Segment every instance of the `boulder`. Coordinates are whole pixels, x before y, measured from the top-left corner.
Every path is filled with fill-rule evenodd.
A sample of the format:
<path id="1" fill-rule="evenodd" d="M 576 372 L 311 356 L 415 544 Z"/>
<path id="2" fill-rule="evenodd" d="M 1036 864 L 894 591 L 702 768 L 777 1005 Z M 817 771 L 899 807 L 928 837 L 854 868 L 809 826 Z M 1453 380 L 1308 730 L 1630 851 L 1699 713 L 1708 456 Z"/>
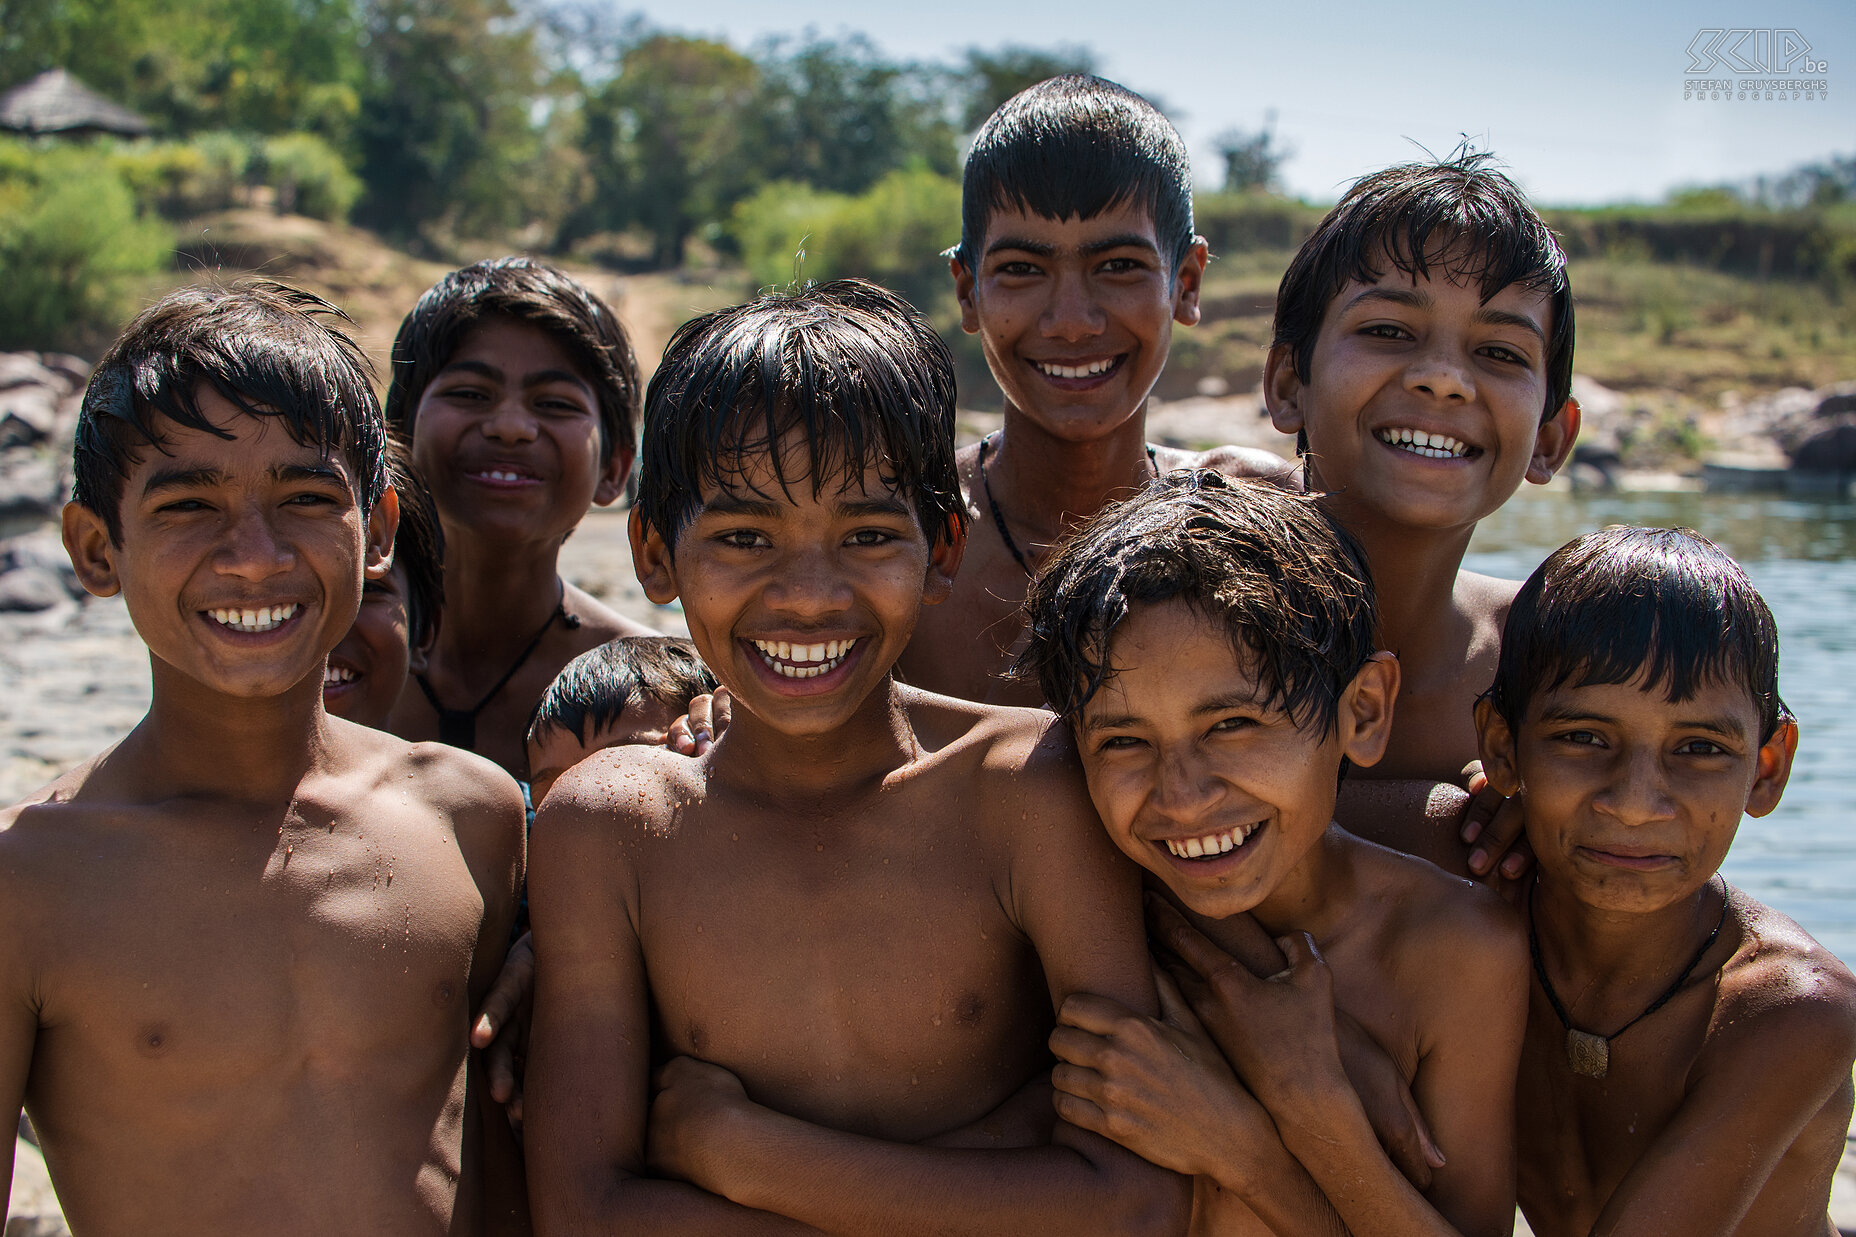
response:
<path id="1" fill-rule="evenodd" d="M 1819 417 L 1790 436 L 1785 445 L 1793 467 L 1799 471 L 1822 473 L 1856 473 L 1856 411 L 1825 417 Z"/>
<path id="2" fill-rule="evenodd" d="M 0 519 L 49 519 L 55 517 L 64 499 L 64 479 L 58 464 L 49 453 L 17 449 L 0 451 Z"/>

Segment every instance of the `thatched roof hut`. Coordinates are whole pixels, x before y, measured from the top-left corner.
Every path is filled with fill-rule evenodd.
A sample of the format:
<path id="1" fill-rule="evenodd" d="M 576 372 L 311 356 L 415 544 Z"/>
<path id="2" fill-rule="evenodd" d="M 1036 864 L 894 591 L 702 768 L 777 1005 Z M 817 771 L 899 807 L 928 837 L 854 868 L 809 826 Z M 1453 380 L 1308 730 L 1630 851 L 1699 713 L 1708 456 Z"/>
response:
<path id="1" fill-rule="evenodd" d="M 52 69 L 0 95 L 0 129 L 34 135 L 85 136 L 104 133 L 138 137 L 150 131 L 150 123 L 133 111 L 97 94 L 64 69 Z"/>

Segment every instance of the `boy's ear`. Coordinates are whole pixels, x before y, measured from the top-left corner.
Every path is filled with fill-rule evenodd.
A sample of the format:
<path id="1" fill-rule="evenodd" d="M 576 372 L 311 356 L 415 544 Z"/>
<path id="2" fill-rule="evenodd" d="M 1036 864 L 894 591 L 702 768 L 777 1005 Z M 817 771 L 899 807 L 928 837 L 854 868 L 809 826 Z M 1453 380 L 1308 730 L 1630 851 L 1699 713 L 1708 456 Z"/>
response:
<path id="1" fill-rule="evenodd" d="M 1201 319 L 1200 297 L 1204 273 L 1210 257 L 1208 244 L 1203 237 L 1194 235 L 1190 250 L 1175 276 L 1173 290 L 1173 318 L 1176 323 L 1186 326 L 1196 326 Z"/>
<path id="2" fill-rule="evenodd" d="M 641 510 L 634 507 L 627 522 L 635 572 L 645 594 L 654 604 L 666 605 L 675 600 L 678 594 L 671 549 L 654 526 L 647 523 Z"/>
<path id="3" fill-rule="evenodd" d="M 1291 344 L 1274 344 L 1267 353 L 1262 390 L 1266 407 L 1273 425 L 1282 434 L 1300 434 L 1306 428 L 1301 403 L 1302 381 L 1295 368 Z"/>
<path id="4" fill-rule="evenodd" d="M 1537 432 L 1536 441 L 1525 479 L 1534 484 L 1547 484 L 1571 455 L 1582 421 L 1582 410 L 1576 398 L 1569 397 L 1556 416 L 1543 422 Z"/>
<path id="5" fill-rule="evenodd" d="M 623 495 L 635 460 L 635 449 L 628 446 L 610 452 L 603 468 L 592 500 L 597 506 L 608 506 Z"/>
<path id="6" fill-rule="evenodd" d="M 1758 751 L 1756 780 L 1749 792 L 1746 813 L 1754 817 L 1764 817 L 1777 807 L 1788 782 L 1799 740 L 1799 729 L 1795 719 L 1783 719 L 1772 736 L 1763 743 Z"/>
<path id="7" fill-rule="evenodd" d="M 364 567 L 364 578 L 371 580 L 384 580 L 391 568 L 400 513 L 398 493 L 392 486 L 388 485 L 368 515 Z"/>
<path id="8" fill-rule="evenodd" d="M 1400 680 L 1400 668 L 1396 655 L 1381 649 L 1371 654 L 1344 691 L 1339 704 L 1337 723 L 1342 755 L 1355 766 L 1369 767 L 1382 758 L 1390 737 L 1395 702 Z"/>
<path id="9" fill-rule="evenodd" d="M 111 541 L 107 527 L 101 516 L 76 502 L 67 502 L 62 510 L 61 519 L 62 541 L 78 578 L 85 590 L 94 596 L 107 597 L 116 595 L 122 589 L 114 561 L 118 548 Z"/>
<path id="10" fill-rule="evenodd" d="M 1511 797 L 1521 790 L 1521 781 L 1517 766 L 1515 737 L 1506 720 L 1485 694 L 1477 699 L 1474 715 L 1479 738 L 1479 750 L 1484 773 L 1491 788 L 1505 797 Z"/>
<path id="11" fill-rule="evenodd" d="M 959 566 L 963 558 L 968 532 L 967 522 L 952 513 L 946 517 L 942 534 L 933 540 L 924 588 L 923 605 L 939 604 L 950 597 Z"/>
<path id="12" fill-rule="evenodd" d="M 961 327 L 966 334 L 977 334 L 980 329 L 979 317 L 974 297 L 975 283 L 974 275 L 961 258 L 957 256 L 949 259 L 949 270 L 954 281 L 957 300 L 961 311 Z"/>

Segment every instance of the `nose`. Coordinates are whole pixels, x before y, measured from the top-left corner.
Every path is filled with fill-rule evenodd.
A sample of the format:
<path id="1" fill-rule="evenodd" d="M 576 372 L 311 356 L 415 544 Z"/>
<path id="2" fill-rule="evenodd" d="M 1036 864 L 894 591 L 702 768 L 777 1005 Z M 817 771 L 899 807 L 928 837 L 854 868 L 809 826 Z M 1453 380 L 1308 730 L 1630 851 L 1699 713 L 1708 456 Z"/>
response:
<path id="1" fill-rule="evenodd" d="M 1050 299 L 1041 318 L 1040 328 L 1045 336 L 1075 342 L 1101 333 L 1106 328 L 1106 315 L 1091 295 L 1087 280 L 1079 274 L 1059 272 L 1054 279 Z"/>
<path id="2" fill-rule="evenodd" d="M 764 595 L 767 605 L 780 614 L 799 620 L 813 620 L 847 610 L 853 602 L 853 595 L 847 577 L 835 555 L 822 548 L 807 548 L 791 551 L 772 573 Z"/>
<path id="3" fill-rule="evenodd" d="M 499 397 L 482 423 L 482 430 L 486 437 L 502 443 L 518 443 L 532 441 L 539 435 L 536 418 L 518 393 L 508 393 Z"/>
<path id="4" fill-rule="evenodd" d="M 289 571 L 295 564 L 296 556 L 286 539 L 280 537 L 272 523 L 268 509 L 253 502 L 238 509 L 226 536 L 220 540 L 215 559 L 215 569 L 222 574 L 256 582 Z"/>
<path id="5" fill-rule="evenodd" d="M 1594 801 L 1597 809 L 1626 825 L 1635 826 L 1671 819 L 1676 811 L 1669 774 L 1658 751 L 1647 745 L 1628 752 L 1617 763 L 1611 779 Z"/>
<path id="6" fill-rule="evenodd" d="M 1159 815 L 1177 824 L 1192 825 L 1201 820 L 1222 797 L 1221 785 L 1206 763 L 1193 752 L 1177 749 L 1162 751 L 1148 805 Z"/>
<path id="7" fill-rule="evenodd" d="M 1467 403 L 1475 398 L 1476 390 L 1473 375 L 1460 351 L 1445 341 L 1435 341 L 1412 358 L 1406 372 L 1406 385 L 1409 392 L 1425 394 L 1448 403 Z"/>

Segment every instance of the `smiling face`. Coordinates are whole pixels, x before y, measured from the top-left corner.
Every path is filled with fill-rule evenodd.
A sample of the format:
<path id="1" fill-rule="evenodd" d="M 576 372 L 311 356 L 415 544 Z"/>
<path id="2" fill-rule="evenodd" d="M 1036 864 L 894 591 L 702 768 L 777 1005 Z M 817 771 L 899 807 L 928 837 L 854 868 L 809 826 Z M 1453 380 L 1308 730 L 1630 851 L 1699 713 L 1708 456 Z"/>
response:
<path id="1" fill-rule="evenodd" d="M 1077 718 L 1077 740 L 1093 801 L 1113 840 L 1130 858 L 1160 878 L 1193 911 L 1217 919 L 1257 908 L 1278 895 L 1294 896 L 1297 871 L 1331 821 L 1341 759 L 1371 765 L 1383 748 L 1397 671 L 1387 660 L 1370 660 L 1343 693 L 1336 726 L 1325 732 L 1297 725 L 1279 706 L 1262 703 L 1269 694 L 1247 657 L 1240 657 L 1225 630 L 1182 601 L 1135 606 L 1113 632 L 1110 661 L 1114 672 Z"/>
<path id="2" fill-rule="evenodd" d="M 461 530 L 500 540 L 560 541 L 594 504 L 608 505 L 622 493 L 631 455 L 622 445 L 609 453 L 601 448 L 597 394 L 561 343 L 539 328 L 510 319 L 491 318 L 470 332 L 421 394 L 413 424 L 413 461 L 432 494 L 449 537 Z"/>
<path id="3" fill-rule="evenodd" d="M 1352 280 L 1330 301 L 1311 355 L 1307 380 L 1296 374 L 1288 344 L 1271 349 L 1264 387 L 1273 422 L 1282 432 L 1306 432 L 1312 487 L 1328 492 L 1341 510 L 1356 510 L 1404 527 L 1442 529 L 1466 527 L 1500 507 L 1525 479 L 1544 484 L 1565 459 L 1579 426 L 1575 403 L 1542 422 L 1547 391 L 1546 352 L 1552 324 L 1549 297 L 1516 284 L 1502 289 L 1484 305 L 1478 288 L 1442 276 L 1417 278 L 1381 259 L 1382 276 L 1371 285 Z"/>
<path id="4" fill-rule="evenodd" d="M 1486 700 L 1477 706 L 1483 756 L 1492 786 L 1505 795 L 1521 792 L 1525 826 L 1543 878 L 1561 885 L 1594 908 L 1635 913 L 1654 911 L 1688 896 L 1711 879 L 1728 852 L 1743 813 L 1762 817 L 1776 807 L 1789 774 L 1798 728 L 1787 720 L 1762 744 L 1759 712 L 1745 686 L 1708 679 L 1686 701 L 1670 702 L 1660 685 L 1645 685 L 1640 678 L 1632 683 L 1559 688 L 1534 694 L 1516 733 Z"/>
<path id="5" fill-rule="evenodd" d="M 1192 325 L 1199 320 L 1198 293 L 1208 253 L 1202 242 L 1196 244 L 1179 270 L 1172 269 L 1170 244 L 1162 245 L 1146 208 L 1123 203 L 1087 219 L 1054 220 L 1019 209 L 992 212 L 975 271 L 957 259 L 951 263 L 965 331 L 980 336 L 988 364 L 1011 409 L 1018 410 L 1050 434 L 1066 440 L 1088 441 L 1115 429 L 1141 408 L 1166 363 L 1173 323 Z"/>
<path id="6" fill-rule="evenodd" d="M 921 606 L 945 599 L 965 542 L 959 529 L 930 546 L 909 498 L 889 487 L 875 464 L 813 493 L 803 444 L 790 436 L 784 444 L 790 494 L 783 492 L 768 455 L 748 458 L 738 487 L 706 490 L 695 517 L 677 536 L 674 558 L 660 534 L 633 513 L 633 554 L 647 595 L 660 605 L 678 598 L 701 658 L 734 696 L 735 705 L 788 735 L 817 735 L 841 727 L 882 684 L 911 636 Z"/>
<path id="7" fill-rule="evenodd" d="M 398 503 L 390 493 L 363 519 L 345 460 L 294 441 L 280 423 L 244 414 L 209 387 L 201 387 L 196 402 L 208 421 L 234 435 L 229 439 L 175 425 L 165 426 L 165 452 L 145 447 L 123 483 L 120 544 L 112 544 L 100 516 L 72 503 L 64 511 L 65 544 L 86 589 L 101 596 L 122 592 L 138 632 L 157 661 L 220 694 L 250 698 L 276 696 L 310 680 L 320 689 L 325 655 L 347 632 L 357 614 L 364 578 L 380 578 L 388 569 Z"/>
<path id="8" fill-rule="evenodd" d="M 377 729 L 384 729 L 409 673 L 424 669 L 426 648 L 411 648 L 407 598 L 408 582 L 397 562 L 382 578 L 366 580 L 356 618 L 349 631 L 329 654 L 323 689 L 325 707 L 330 714 Z"/>

